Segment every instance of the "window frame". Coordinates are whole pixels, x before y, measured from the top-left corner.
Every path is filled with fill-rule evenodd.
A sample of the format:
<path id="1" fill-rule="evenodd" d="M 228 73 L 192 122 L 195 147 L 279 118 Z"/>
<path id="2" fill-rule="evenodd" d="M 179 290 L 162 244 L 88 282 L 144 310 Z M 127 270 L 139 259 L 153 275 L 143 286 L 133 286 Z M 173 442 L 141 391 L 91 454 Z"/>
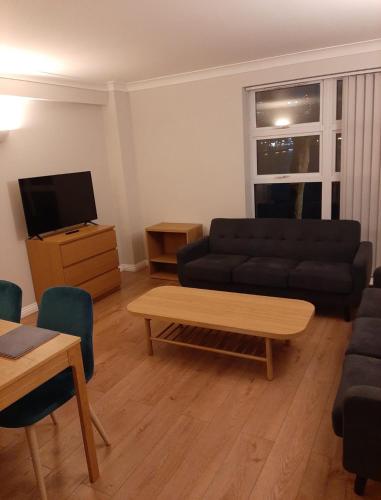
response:
<path id="1" fill-rule="evenodd" d="M 247 203 L 251 217 L 255 217 L 255 184 L 322 182 L 322 208 L 321 219 L 330 219 L 332 215 L 332 182 L 341 182 L 341 172 L 335 172 L 336 144 L 336 133 L 341 133 L 342 120 L 336 120 L 337 81 L 341 77 L 333 77 L 324 79 L 308 79 L 282 84 L 275 84 L 248 89 L 249 149 L 249 188 L 250 198 Z M 256 127 L 256 92 L 272 89 L 303 86 L 309 84 L 320 84 L 320 105 L 319 122 L 310 122 L 303 124 L 297 124 L 279 127 Z M 297 137 L 311 135 L 319 135 L 319 172 L 279 174 L 257 174 L 257 141 L 263 139 L 277 139 L 287 137 Z"/>

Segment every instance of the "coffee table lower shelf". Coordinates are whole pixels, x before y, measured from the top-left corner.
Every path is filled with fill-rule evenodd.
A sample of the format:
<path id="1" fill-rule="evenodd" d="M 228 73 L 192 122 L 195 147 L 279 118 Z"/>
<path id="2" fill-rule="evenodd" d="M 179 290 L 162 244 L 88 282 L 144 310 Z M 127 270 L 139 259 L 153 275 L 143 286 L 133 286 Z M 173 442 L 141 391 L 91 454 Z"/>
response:
<path id="1" fill-rule="evenodd" d="M 240 358 L 258 361 L 266 364 L 267 380 L 273 380 L 272 338 L 264 337 L 256 337 L 251 335 L 235 333 L 193 326 L 171 323 L 157 334 L 153 336 L 151 330 L 151 319 L 145 318 L 147 345 L 147 350 L 149 355 L 153 355 L 153 342 L 158 342 L 176 345 Z"/>

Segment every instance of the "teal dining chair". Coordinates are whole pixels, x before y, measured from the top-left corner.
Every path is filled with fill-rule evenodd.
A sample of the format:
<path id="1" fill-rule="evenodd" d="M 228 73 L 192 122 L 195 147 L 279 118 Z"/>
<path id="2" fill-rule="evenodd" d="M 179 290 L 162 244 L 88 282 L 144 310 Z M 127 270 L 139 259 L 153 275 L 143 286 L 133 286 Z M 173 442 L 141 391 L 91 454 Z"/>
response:
<path id="1" fill-rule="evenodd" d="M 21 288 L 17 285 L 11 282 L 3 280 L 0 280 L 0 319 L 19 323 L 21 318 L 22 296 L 22 292 Z"/>
<path id="2" fill-rule="evenodd" d="M 25 428 L 27 439 L 40 492 L 42 498 L 47 499 L 46 489 L 43 477 L 35 425 L 45 417 L 50 415 L 54 424 L 58 423 L 53 412 L 69 400 L 75 395 L 75 391 L 71 368 L 68 368 L 0 412 L 0 427 L 11 428 Z M 42 296 L 38 317 L 37 326 L 43 328 L 81 337 L 81 347 L 86 383 L 90 380 L 94 372 L 93 337 L 93 312 L 92 299 L 89 293 L 78 288 L 64 286 L 47 289 Z M 92 422 L 106 444 L 110 447 L 110 442 L 103 427 L 90 406 L 90 414 Z"/>

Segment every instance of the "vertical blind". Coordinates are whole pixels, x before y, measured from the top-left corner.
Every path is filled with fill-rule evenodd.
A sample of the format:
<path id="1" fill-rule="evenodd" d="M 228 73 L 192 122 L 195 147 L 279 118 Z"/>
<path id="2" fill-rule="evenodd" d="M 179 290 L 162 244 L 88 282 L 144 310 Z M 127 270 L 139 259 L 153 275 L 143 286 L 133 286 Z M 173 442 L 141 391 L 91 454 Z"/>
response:
<path id="1" fill-rule="evenodd" d="M 358 220 L 361 224 L 362 230 L 362 239 L 373 242 L 373 263 L 375 267 L 381 265 L 381 73 L 348 76 L 343 79 L 342 151 L 341 174 L 341 218 Z"/>

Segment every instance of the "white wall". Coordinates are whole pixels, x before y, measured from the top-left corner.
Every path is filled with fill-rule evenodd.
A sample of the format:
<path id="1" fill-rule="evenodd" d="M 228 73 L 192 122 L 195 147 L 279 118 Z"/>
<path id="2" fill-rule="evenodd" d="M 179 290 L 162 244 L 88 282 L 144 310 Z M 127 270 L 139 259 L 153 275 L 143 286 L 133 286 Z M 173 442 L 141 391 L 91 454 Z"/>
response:
<path id="1" fill-rule="evenodd" d="M 17 178 L 83 170 L 92 170 L 99 222 L 117 224 L 119 248 L 122 263 L 133 266 L 143 259 L 144 227 L 160 221 L 202 222 L 207 230 L 213 217 L 242 217 L 246 216 L 245 181 L 247 174 L 244 150 L 245 139 L 243 93 L 244 87 L 352 71 L 381 67 L 381 50 L 285 65 L 284 61 L 262 63 L 259 69 L 213 78 L 207 78 L 176 84 L 165 78 L 166 86 L 131 91 L 123 95 L 123 87 L 111 92 L 41 84 L 0 79 L 0 93 L 38 97 L 46 96 L 51 101 L 35 100 L 28 103 L 24 127 L 10 133 L 5 142 L 0 142 L 0 278 L 14 281 L 22 287 L 24 294 L 23 305 L 34 303 L 34 295 L 25 245 L 26 231 L 17 182 Z M 148 87 L 154 87 L 156 82 L 150 82 Z"/>
<path id="2" fill-rule="evenodd" d="M 213 217 L 245 217 L 247 213 L 245 195 L 245 179 L 247 175 L 244 150 L 245 138 L 243 92 L 245 87 L 358 70 L 381 67 L 381 50 L 366 53 L 349 55 L 293 64 L 271 66 L 271 61 L 266 62 L 267 66 L 254 71 L 185 83 L 171 84 L 170 78 L 165 80 L 166 86 L 131 91 L 130 96 L 135 152 L 135 157 L 142 210 L 142 221 L 144 226 L 161 221 L 202 222 L 207 230 Z M 150 81 L 146 87 L 154 86 Z"/>
<path id="3" fill-rule="evenodd" d="M 144 237 L 140 213 L 139 191 L 137 185 L 137 179 L 132 132 L 131 115 L 129 101 L 129 95 L 125 92 L 110 89 L 108 103 L 104 110 L 106 136 L 108 155 L 108 166 L 112 183 L 113 194 L 116 200 L 115 223 L 117 227 L 119 255 L 121 263 L 133 268 L 135 264 L 142 262 L 145 258 Z"/>
<path id="4" fill-rule="evenodd" d="M 28 305 L 35 301 L 25 244 L 26 230 L 17 181 L 18 178 L 85 170 L 91 170 L 92 172 L 99 221 L 103 223 L 114 223 L 114 200 L 107 167 L 107 160 L 102 107 L 96 105 L 43 101 L 28 101 L 23 127 L 10 133 L 5 141 L 0 143 L 0 277 L 18 283 L 23 290 L 23 304 Z"/>
<path id="5" fill-rule="evenodd" d="M 244 216 L 244 188 L 242 114 L 242 96 L 240 90 L 236 93 L 229 83 L 224 81 L 207 80 L 201 82 L 165 87 L 153 90 L 131 93 L 131 104 L 136 156 L 138 181 L 142 203 L 142 212 L 143 224 L 147 225 L 162 221 L 197 222 L 208 224 L 211 218 L 217 216 Z"/>

